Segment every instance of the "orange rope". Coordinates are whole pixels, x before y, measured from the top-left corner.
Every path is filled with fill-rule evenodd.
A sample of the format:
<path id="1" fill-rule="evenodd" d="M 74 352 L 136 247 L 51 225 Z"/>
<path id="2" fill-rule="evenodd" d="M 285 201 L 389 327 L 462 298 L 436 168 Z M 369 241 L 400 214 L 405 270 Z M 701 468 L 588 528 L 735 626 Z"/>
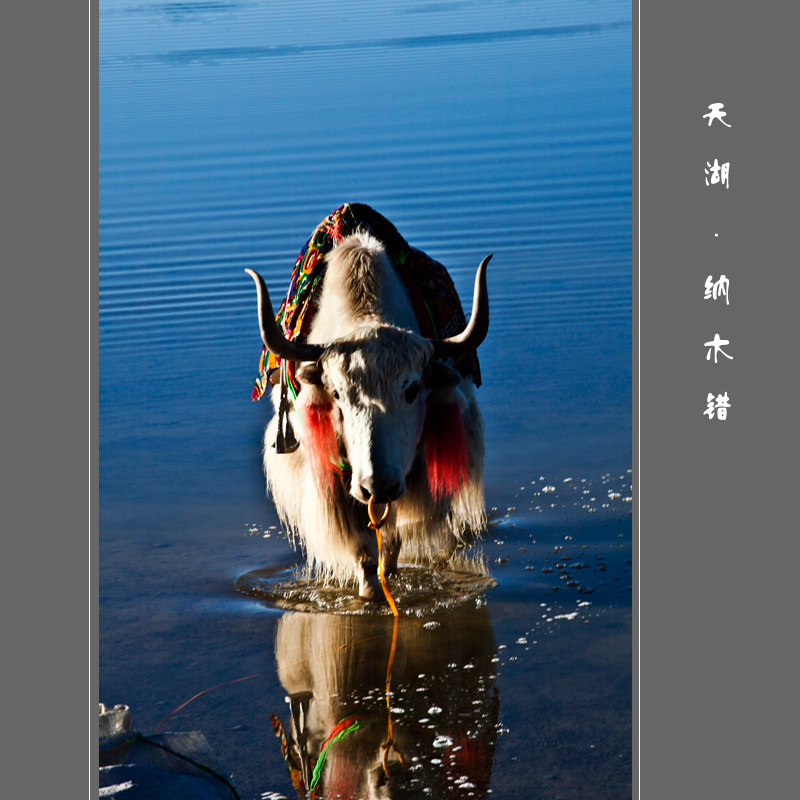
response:
<path id="1" fill-rule="evenodd" d="M 397 754 L 401 764 L 404 764 L 404 759 L 402 754 L 393 742 L 393 735 L 391 713 L 391 685 L 392 669 L 395 656 L 398 626 L 398 615 L 395 614 L 394 619 L 391 650 L 387 669 L 386 684 L 385 688 L 388 722 L 387 741 L 380 747 L 383 751 L 382 758 L 382 763 L 385 775 L 389 778 L 388 761 L 389 751 L 392 747 Z"/>
<path id="2" fill-rule="evenodd" d="M 391 504 L 387 502 L 385 505 L 385 510 L 380 520 L 377 520 L 374 514 L 373 503 L 374 498 L 370 497 L 368 505 L 368 510 L 370 521 L 368 527 L 376 531 L 378 550 L 378 565 L 381 584 L 385 596 L 395 617 L 399 617 L 399 612 L 387 587 L 381 557 L 381 536 L 380 529 L 386 521 L 390 512 Z"/>
<path id="3" fill-rule="evenodd" d="M 403 756 L 394 744 L 391 713 L 391 683 L 392 671 L 396 650 L 399 612 L 387 587 L 382 563 L 381 552 L 382 543 L 380 529 L 386 521 L 390 512 L 390 503 L 386 503 L 384 512 L 379 520 L 375 518 L 373 498 L 371 497 L 368 504 L 368 511 L 370 519 L 369 527 L 375 530 L 378 544 L 378 562 L 380 579 L 383 591 L 392 611 L 394 618 L 391 648 L 387 670 L 385 689 L 388 725 L 386 742 L 381 746 L 382 752 L 382 764 L 386 777 L 389 777 L 388 759 L 390 750 L 394 749 L 401 763 L 404 763 Z"/>

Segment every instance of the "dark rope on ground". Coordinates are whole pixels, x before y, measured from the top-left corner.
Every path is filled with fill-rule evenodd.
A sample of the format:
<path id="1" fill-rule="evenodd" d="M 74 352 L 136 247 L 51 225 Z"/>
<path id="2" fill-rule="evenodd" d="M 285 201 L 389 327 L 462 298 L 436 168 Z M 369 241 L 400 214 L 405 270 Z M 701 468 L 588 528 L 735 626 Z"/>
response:
<path id="1" fill-rule="evenodd" d="M 229 780 L 215 770 L 163 744 L 157 742 L 139 733 L 132 738 L 135 740 L 141 741 L 154 747 L 158 748 L 178 757 L 191 764 L 197 768 L 206 772 L 224 784 L 229 790 L 234 800 L 241 800 L 240 796 L 235 788 Z"/>

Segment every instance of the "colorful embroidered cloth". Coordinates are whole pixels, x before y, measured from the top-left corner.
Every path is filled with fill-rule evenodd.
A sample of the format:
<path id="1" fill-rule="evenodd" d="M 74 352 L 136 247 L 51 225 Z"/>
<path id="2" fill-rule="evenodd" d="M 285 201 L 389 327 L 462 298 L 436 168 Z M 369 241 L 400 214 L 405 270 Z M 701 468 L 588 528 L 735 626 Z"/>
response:
<path id="1" fill-rule="evenodd" d="M 287 339 L 303 338 L 308 334 L 316 309 L 317 292 L 324 277 L 326 262 L 324 256 L 344 238 L 360 229 L 370 232 L 382 242 L 392 263 L 405 285 L 415 311 L 422 335 L 432 339 L 442 339 L 461 332 L 466 324 L 466 319 L 452 280 L 443 265 L 408 244 L 390 222 L 366 204 L 348 203 L 338 208 L 320 223 L 297 258 L 286 295 L 276 316 L 276 320 Z M 278 382 L 280 359 L 263 348 L 258 377 L 254 384 L 252 400 L 261 399 L 269 384 Z M 462 375 L 472 377 L 478 387 L 481 382 L 477 353 L 472 351 L 455 365 Z"/>

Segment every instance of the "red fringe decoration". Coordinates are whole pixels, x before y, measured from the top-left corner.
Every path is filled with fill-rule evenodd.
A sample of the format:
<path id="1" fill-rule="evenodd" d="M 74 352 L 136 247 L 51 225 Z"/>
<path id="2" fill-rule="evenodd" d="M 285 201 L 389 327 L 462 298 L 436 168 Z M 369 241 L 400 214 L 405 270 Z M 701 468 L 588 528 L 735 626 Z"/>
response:
<path id="1" fill-rule="evenodd" d="M 305 435 L 304 442 L 309 463 L 319 485 L 325 488 L 329 488 L 333 477 L 333 466 L 338 460 L 338 446 L 330 414 L 332 407 L 328 404 L 310 404 L 305 406 L 303 410 Z"/>
<path id="2" fill-rule="evenodd" d="M 423 437 L 428 479 L 431 492 L 436 500 L 456 494 L 467 480 L 468 464 L 468 454 L 465 429 L 461 409 L 457 403 L 434 403 L 428 407 Z"/>

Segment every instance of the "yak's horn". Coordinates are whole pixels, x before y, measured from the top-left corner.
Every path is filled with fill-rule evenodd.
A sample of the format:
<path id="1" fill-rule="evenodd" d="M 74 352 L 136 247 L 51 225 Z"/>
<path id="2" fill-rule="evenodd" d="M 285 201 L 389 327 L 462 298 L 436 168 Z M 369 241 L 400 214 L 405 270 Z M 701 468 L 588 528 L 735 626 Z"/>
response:
<path id="1" fill-rule="evenodd" d="M 259 322 L 262 339 L 268 350 L 279 358 L 290 361 L 317 361 L 325 351 L 325 347 L 320 345 L 291 341 L 285 338 L 275 320 L 274 312 L 266 285 L 262 277 L 255 270 L 248 269 L 244 271 L 249 274 L 256 283 L 258 303 Z"/>
<path id="2" fill-rule="evenodd" d="M 440 341 L 433 341 L 435 358 L 449 357 L 456 361 L 468 352 L 477 348 L 483 341 L 488 333 L 489 321 L 489 310 L 486 274 L 487 266 L 492 257 L 492 253 L 483 259 L 478 268 L 475 280 L 472 310 L 470 319 L 466 327 L 461 333 Z"/>

